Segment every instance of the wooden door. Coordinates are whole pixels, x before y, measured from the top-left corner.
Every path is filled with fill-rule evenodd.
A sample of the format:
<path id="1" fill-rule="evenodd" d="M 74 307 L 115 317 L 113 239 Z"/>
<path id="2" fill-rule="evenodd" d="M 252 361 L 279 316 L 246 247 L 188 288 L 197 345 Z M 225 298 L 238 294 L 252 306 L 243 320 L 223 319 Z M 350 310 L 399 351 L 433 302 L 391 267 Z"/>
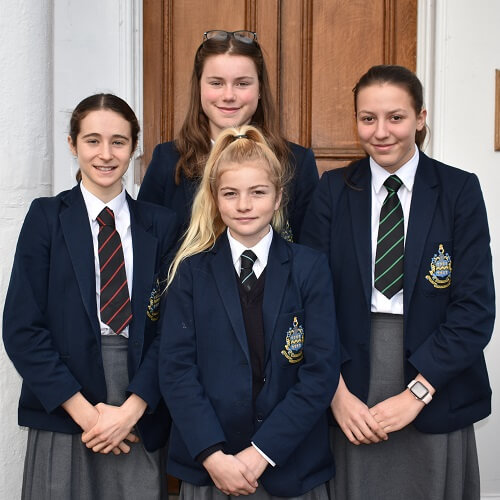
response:
<path id="1" fill-rule="evenodd" d="M 417 0 L 279 0 L 144 0 L 144 166 L 148 164 L 155 144 L 173 139 L 183 120 L 187 105 L 189 82 L 195 52 L 202 39 L 202 33 L 209 29 L 224 29 L 230 31 L 241 29 L 256 31 L 267 62 L 273 89 L 279 105 L 282 131 L 289 140 L 313 148 L 320 171 L 340 166 L 363 155 L 356 138 L 353 108 L 352 88 L 358 79 L 371 65 L 386 63 L 403 65 L 416 70 L 416 36 Z"/>

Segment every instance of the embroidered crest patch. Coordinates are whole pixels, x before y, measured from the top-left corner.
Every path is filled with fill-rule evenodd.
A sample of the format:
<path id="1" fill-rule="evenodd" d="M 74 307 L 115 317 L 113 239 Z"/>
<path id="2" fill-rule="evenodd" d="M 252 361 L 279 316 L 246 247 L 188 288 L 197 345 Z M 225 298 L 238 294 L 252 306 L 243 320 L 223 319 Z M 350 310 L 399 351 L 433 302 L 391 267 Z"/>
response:
<path id="1" fill-rule="evenodd" d="M 293 326 L 290 327 L 286 335 L 286 342 L 284 348 L 281 352 L 282 355 L 285 356 L 289 363 L 296 363 L 302 361 L 303 357 L 304 335 L 304 331 L 302 325 L 299 325 L 298 320 L 295 315 L 293 321 Z"/>
<path id="2" fill-rule="evenodd" d="M 451 284 L 452 260 L 449 254 L 445 253 L 443 245 L 439 244 L 438 253 L 434 255 L 431 261 L 429 274 L 424 277 L 436 288 L 448 288 Z"/>
<path id="3" fill-rule="evenodd" d="M 160 301 L 161 297 L 160 286 L 160 282 L 158 278 L 157 279 L 155 285 L 151 293 L 148 306 L 147 307 L 147 314 L 148 318 L 152 321 L 156 321 L 159 319 L 160 311 Z"/>

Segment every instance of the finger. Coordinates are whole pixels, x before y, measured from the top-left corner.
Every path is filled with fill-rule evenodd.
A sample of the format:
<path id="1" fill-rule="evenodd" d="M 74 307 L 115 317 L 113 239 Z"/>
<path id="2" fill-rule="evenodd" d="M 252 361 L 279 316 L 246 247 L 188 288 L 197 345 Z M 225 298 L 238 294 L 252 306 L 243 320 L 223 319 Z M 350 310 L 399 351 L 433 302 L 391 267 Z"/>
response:
<path id="1" fill-rule="evenodd" d="M 114 450 L 116 448 L 115 445 L 112 444 L 107 446 L 103 449 L 102 449 L 100 453 L 103 454 L 108 454 Z"/>
<path id="2" fill-rule="evenodd" d="M 120 455 L 121 453 L 120 449 L 118 447 L 114 447 L 112 451 L 114 455 Z"/>
<path id="3" fill-rule="evenodd" d="M 357 445 L 361 444 L 357 439 L 350 429 L 346 428 L 345 431 L 343 428 L 343 431 L 345 435 L 350 442 L 355 445 Z"/>
<path id="4" fill-rule="evenodd" d="M 379 439 L 383 440 L 387 440 L 387 434 L 384 430 L 384 425 L 383 415 L 376 413 L 374 414 L 370 412 L 367 416 L 367 423 L 373 433 L 375 433 Z"/>
<path id="5" fill-rule="evenodd" d="M 97 453 L 97 452 L 101 452 L 107 445 L 107 443 L 102 442 L 92 447 L 92 450 Z"/>
<path id="6" fill-rule="evenodd" d="M 129 453 L 130 449 L 130 448 L 126 443 L 122 441 L 118 446 L 121 451 L 122 452 L 126 454 Z"/>
<path id="7" fill-rule="evenodd" d="M 136 443 L 140 441 L 140 439 L 137 435 L 133 433 L 130 433 L 124 438 L 128 441 L 132 443 Z"/>
<path id="8" fill-rule="evenodd" d="M 365 444 L 369 444 L 371 441 L 364 435 L 362 430 L 356 425 L 351 427 L 351 431 L 356 439 L 361 443 Z"/>
<path id="9" fill-rule="evenodd" d="M 248 484 L 248 486 L 254 489 L 258 486 L 257 479 L 254 473 L 249 469 L 245 466 L 245 467 L 242 471 L 243 476 Z"/>

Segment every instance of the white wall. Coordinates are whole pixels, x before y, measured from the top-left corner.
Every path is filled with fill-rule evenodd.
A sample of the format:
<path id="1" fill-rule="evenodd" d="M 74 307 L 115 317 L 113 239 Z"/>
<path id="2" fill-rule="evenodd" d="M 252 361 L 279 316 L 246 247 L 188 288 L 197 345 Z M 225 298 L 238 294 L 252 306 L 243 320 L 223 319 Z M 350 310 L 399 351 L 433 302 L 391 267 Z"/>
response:
<path id="1" fill-rule="evenodd" d="M 498 186 L 500 182 L 500 152 L 494 152 L 495 69 L 500 69 L 500 39 L 498 35 L 500 19 L 500 1 L 494 0 L 420 0 L 419 5 L 419 71 L 427 87 L 434 90 L 434 95 L 427 96 L 432 138 L 432 155 L 439 160 L 477 174 L 481 183 L 488 212 L 492 244 L 494 271 L 498 292 L 500 285 L 500 202 Z M 493 390 L 493 402 L 492 415 L 476 425 L 482 485 L 482 497 L 500 499 L 500 467 L 499 463 L 500 437 L 500 365 L 498 361 L 500 353 L 500 321 L 497 322 L 493 338 L 485 352 Z"/>
<path id="2" fill-rule="evenodd" d="M 0 30 L 2 41 L 0 45 L 0 149 L 2 153 L 0 161 L 0 263 L 0 304 L 3 304 L 9 279 L 15 247 L 19 230 L 31 200 L 38 196 L 49 195 L 51 191 L 52 163 L 52 68 L 51 64 L 52 40 L 52 0 L 40 0 L 36 2 L 28 0 L 0 0 Z M 19 499 L 27 432 L 17 426 L 17 405 L 20 388 L 20 379 L 6 355 L 1 342 L 0 347 L 0 445 L 0 499 Z"/>
<path id="3" fill-rule="evenodd" d="M 440 84 L 443 115 L 447 117 L 442 130 L 442 146 L 438 152 L 440 158 L 477 173 L 480 179 L 489 215 L 495 276 L 498 290 L 500 289 L 500 202 L 498 186 L 500 182 L 500 152 L 494 152 L 495 68 L 500 69 L 500 39 L 498 35 L 500 19 L 500 2 L 493 0 L 481 0 L 473 2 L 466 0 L 445 1 L 441 15 L 445 22 L 444 26 L 443 69 L 442 80 Z M 497 325 L 493 339 L 486 352 L 489 371 L 494 392 L 492 416 L 477 426 L 477 432 L 483 486 L 482 493 L 495 494 L 500 498 L 500 468 L 499 461 L 500 439 L 500 366 L 498 362 L 500 351 L 500 321 Z"/>
<path id="4" fill-rule="evenodd" d="M 82 99 L 93 94 L 103 92 L 116 94 L 127 101 L 141 120 L 142 107 L 142 0 L 67 0 L 64 2 L 56 1 L 54 7 L 54 174 L 53 194 L 74 186 L 77 166 L 69 151 L 66 140 L 68 133 L 71 112 Z M 130 194 L 135 195 L 137 190 L 134 180 L 134 164 L 132 164 L 126 176 L 126 185 Z M 140 146 L 135 156 L 140 156 Z"/>

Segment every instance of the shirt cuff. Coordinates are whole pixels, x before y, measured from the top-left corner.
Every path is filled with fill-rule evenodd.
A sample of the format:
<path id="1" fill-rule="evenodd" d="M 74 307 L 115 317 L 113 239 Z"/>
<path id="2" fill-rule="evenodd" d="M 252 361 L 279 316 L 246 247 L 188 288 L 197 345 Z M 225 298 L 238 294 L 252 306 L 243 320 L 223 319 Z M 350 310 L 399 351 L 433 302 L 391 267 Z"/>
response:
<path id="1" fill-rule="evenodd" d="M 273 467 L 277 466 L 276 465 L 276 463 L 271 459 L 258 447 L 256 445 L 254 442 L 251 442 L 251 444 L 266 461 Z"/>

